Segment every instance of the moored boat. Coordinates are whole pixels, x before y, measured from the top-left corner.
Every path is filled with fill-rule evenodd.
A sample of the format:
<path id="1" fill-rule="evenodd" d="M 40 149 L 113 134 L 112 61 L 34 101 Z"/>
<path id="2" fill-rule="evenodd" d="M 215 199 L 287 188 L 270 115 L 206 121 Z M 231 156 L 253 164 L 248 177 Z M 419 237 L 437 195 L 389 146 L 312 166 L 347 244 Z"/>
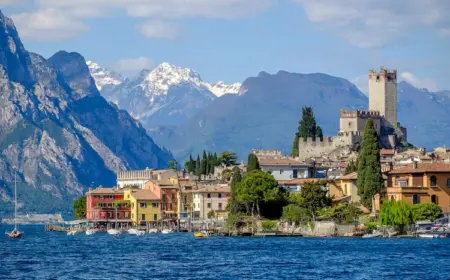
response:
<path id="1" fill-rule="evenodd" d="M 75 235 L 77 232 L 77 230 L 71 230 L 67 232 L 67 235 Z"/>
<path id="2" fill-rule="evenodd" d="M 209 234 L 205 231 L 199 231 L 201 232 L 196 232 L 194 233 L 194 237 L 201 238 L 205 238 L 209 236 Z"/>
<path id="3" fill-rule="evenodd" d="M 93 229 L 87 229 L 85 233 L 87 235 L 92 235 L 96 233 L 97 232 Z"/>
<path id="4" fill-rule="evenodd" d="M 15 170 L 14 176 L 14 180 L 15 194 L 14 192 L 15 197 L 14 204 L 15 204 L 14 215 L 14 222 L 15 226 L 13 230 L 11 232 L 7 233 L 5 234 L 7 234 L 9 238 L 14 239 L 22 237 L 23 233 L 24 232 L 20 232 L 17 227 L 17 195 L 16 176 L 16 172 Z"/>
<path id="5" fill-rule="evenodd" d="M 136 229 L 131 228 L 133 229 L 129 229 L 128 232 L 129 234 L 136 235 L 144 235 L 145 233 L 145 231 Z"/>
<path id="6" fill-rule="evenodd" d="M 113 235 L 120 235 L 121 233 L 119 230 L 115 229 L 108 229 L 107 232 L 108 234 Z"/>
<path id="7" fill-rule="evenodd" d="M 172 230 L 168 229 L 165 229 L 160 232 L 163 234 L 167 234 L 172 233 Z"/>

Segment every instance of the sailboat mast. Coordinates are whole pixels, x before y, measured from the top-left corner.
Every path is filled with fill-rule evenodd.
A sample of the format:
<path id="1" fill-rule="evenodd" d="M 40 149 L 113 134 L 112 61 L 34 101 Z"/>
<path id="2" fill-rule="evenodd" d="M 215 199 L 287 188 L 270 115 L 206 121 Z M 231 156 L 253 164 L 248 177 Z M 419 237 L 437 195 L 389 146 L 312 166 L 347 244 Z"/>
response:
<path id="1" fill-rule="evenodd" d="M 17 229 L 17 194 L 16 179 L 16 169 L 14 174 L 15 190 L 15 215 L 14 219 L 15 225 L 15 229 Z"/>

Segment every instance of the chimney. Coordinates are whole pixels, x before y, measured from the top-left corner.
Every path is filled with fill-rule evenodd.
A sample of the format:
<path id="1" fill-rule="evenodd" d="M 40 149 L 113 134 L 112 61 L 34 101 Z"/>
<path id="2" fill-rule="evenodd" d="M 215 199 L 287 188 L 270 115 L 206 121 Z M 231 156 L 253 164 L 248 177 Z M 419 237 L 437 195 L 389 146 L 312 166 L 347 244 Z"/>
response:
<path id="1" fill-rule="evenodd" d="M 413 161 L 413 169 L 417 169 L 417 161 Z"/>

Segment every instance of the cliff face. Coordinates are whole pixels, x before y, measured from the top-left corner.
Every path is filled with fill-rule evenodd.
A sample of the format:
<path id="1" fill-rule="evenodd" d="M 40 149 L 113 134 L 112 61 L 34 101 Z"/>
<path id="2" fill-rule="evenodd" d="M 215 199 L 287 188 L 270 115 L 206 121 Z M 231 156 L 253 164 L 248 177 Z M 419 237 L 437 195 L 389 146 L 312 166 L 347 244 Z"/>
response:
<path id="1" fill-rule="evenodd" d="M 14 170 L 17 170 L 18 198 L 23 212 L 44 212 L 63 211 L 71 208 L 73 199 L 83 194 L 88 186 L 101 184 L 109 187 L 115 184 L 115 172 L 122 169 L 155 168 L 164 168 L 173 155 L 157 146 L 141 126 L 126 112 L 120 110 L 101 97 L 90 74 L 83 57 L 76 53 L 59 52 L 47 60 L 40 56 L 26 51 L 22 44 L 12 21 L 0 13 L 0 200 L 0 212 L 9 212 L 13 209 L 12 200 L 14 181 Z"/>

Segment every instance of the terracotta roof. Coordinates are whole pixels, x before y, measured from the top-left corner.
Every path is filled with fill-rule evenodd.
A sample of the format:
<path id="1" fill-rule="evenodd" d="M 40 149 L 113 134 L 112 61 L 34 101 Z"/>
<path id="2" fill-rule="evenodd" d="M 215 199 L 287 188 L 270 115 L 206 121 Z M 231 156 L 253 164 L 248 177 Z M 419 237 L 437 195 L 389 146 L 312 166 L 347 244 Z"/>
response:
<path id="1" fill-rule="evenodd" d="M 227 185 L 218 185 L 214 186 L 201 188 L 197 190 L 193 190 L 192 193 L 230 193 L 231 191 L 231 187 Z"/>
<path id="2" fill-rule="evenodd" d="M 327 179 L 321 178 L 295 178 L 297 179 L 287 180 L 280 180 L 278 181 L 279 185 L 284 185 L 282 186 L 291 185 L 302 185 L 308 183 L 314 183 L 326 180 Z"/>
<path id="3" fill-rule="evenodd" d="M 149 190 L 133 190 L 132 189 L 131 194 L 136 200 L 160 200 L 160 198 L 158 198 L 158 196 Z"/>
<path id="4" fill-rule="evenodd" d="M 393 149 L 381 149 L 380 152 L 381 155 L 393 155 L 395 154 L 395 150 Z"/>
<path id="5" fill-rule="evenodd" d="M 413 165 L 409 165 L 409 166 L 396 169 L 393 169 L 393 170 L 388 173 L 390 174 L 397 174 L 412 173 L 416 173 L 437 172 L 450 172 L 450 164 L 438 163 L 417 163 L 417 168 L 413 168 Z"/>
<path id="6" fill-rule="evenodd" d="M 339 178 L 337 179 L 346 180 L 356 180 L 358 176 L 357 172 L 354 172 L 347 174 L 343 176 L 342 176 Z"/>
<path id="7" fill-rule="evenodd" d="M 261 166 L 274 165 L 280 165 L 284 166 L 291 165 L 295 165 L 310 166 L 310 164 L 293 159 L 287 158 L 289 159 L 261 159 L 259 162 Z"/>
<path id="8" fill-rule="evenodd" d="M 123 189 L 119 189 L 115 187 L 113 188 L 106 188 L 102 186 L 100 186 L 95 189 L 91 190 L 88 191 L 87 194 L 120 194 L 124 192 Z"/>

